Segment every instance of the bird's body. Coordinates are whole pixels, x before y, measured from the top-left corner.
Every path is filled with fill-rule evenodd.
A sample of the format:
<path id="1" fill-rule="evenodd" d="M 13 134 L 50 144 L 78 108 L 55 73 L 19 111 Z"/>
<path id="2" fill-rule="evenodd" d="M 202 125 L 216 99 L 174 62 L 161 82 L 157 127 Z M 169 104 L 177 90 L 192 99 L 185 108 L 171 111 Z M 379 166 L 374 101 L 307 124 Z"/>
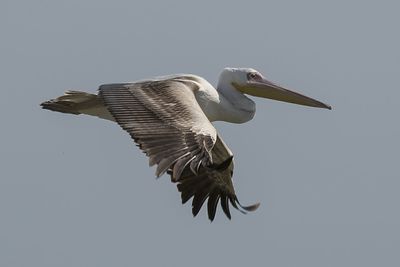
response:
<path id="1" fill-rule="evenodd" d="M 43 108 L 66 113 L 90 115 L 117 122 L 123 129 L 127 131 L 149 158 L 150 165 L 157 165 L 156 175 L 159 176 L 166 172 L 170 173 L 172 181 L 178 183 L 178 189 L 182 194 L 182 202 L 184 203 L 193 197 L 192 207 L 193 215 L 197 214 L 208 197 L 208 213 L 211 221 L 214 217 L 219 199 L 223 210 L 230 219 L 229 201 L 234 207 L 249 211 L 257 208 L 258 204 L 246 207 L 241 206 L 236 197 L 231 179 L 233 172 L 233 154 L 218 135 L 211 121 L 224 121 L 234 123 L 243 123 L 253 119 L 255 112 L 255 104 L 246 94 L 299 104 L 330 109 L 328 105 L 283 88 L 264 79 L 261 74 L 253 69 L 244 69 L 226 68 L 221 74 L 216 90 L 205 78 L 190 74 L 172 75 L 130 83 L 107 84 L 100 86 L 98 95 L 76 91 L 67 91 L 65 95 L 41 104 Z"/>
<path id="2" fill-rule="evenodd" d="M 217 121 L 224 121 L 234 123 L 243 123 L 252 119 L 255 114 L 255 104 L 252 100 L 228 85 L 223 86 L 219 85 L 220 90 L 216 89 L 206 80 L 199 76 L 191 74 L 177 74 L 173 75 L 163 76 L 152 79 L 144 80 L 125 84 L 151 84 L 160 83 L 177 82 L 189 88 L 194 88 L 193 92 L 198 104 L 210 122 Z M 98 103 L 98 105 L 81 106 L 79 113 L 98 117 L 109 120 L 115 120 L 104 105 Z M 79 93 L 76 91 L 67 91 L 67 95 L 75 93 Z M 102 86 L 114 86 L 117 84 L 110 84 Z M 82 95 L 84 100 L 89 95 Z"/>

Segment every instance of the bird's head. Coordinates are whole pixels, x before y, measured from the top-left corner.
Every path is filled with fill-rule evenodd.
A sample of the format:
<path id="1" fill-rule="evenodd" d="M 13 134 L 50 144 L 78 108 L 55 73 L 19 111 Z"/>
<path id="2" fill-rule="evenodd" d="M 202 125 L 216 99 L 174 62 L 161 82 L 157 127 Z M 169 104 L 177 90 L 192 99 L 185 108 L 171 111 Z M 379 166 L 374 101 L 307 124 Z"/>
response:
<path id="1" fill-rule="evenodd" d="M 241 93 L 250 95 L 260 97 L 307 106 L 329 109 L 331 109 L 331 106 L 311 98 L 285 88 L 267 80 L 261 73 L 251 68 L 225 68 L 220 76 L 219 83 L 232 86 Z"/>

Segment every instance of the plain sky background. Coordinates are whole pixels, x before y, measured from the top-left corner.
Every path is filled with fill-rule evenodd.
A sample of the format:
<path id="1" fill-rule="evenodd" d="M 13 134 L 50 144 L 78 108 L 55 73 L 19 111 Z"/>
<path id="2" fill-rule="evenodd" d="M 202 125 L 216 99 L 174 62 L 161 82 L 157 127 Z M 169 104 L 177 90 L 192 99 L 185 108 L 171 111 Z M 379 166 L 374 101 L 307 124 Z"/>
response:
<path id="1" fill-rule="evenodd" d="M 400 76 L 400 6 L 397 1 L 213 1 L 52 1 L 26 1 L 0 0 L 1 139 L 0 145 L 0 266 L 260 266 L 400 266 L 400 170 L 399 80 Z M 236 164 L 234 179 L 237 193 L 243 205 L 261 201 L 260 209 L 246 216 L 234 211 L 232 221 L 226 219 L 219 208 L 215 222 L 210 223 L 204 210 L 194 219 L 189 204 L 181 206 L 179 193 L 166 175 L 157 181 L 144 155 L 135 146 L 126 133 L 115 124 L 87 116 L 73 116 L 41 110 L 38 103 L 59 96 L 68 88 L 95 92 L 99 84 L 134 80 L 172 73 L 195 73 L 216 84 L 220 72 L 225 66 L 255 68 L 274 81 L 332 105 L 333 111 L 317 109 L 258 99 L 256 119 L 243 125 L 215 124 L 235 154 Z"/>

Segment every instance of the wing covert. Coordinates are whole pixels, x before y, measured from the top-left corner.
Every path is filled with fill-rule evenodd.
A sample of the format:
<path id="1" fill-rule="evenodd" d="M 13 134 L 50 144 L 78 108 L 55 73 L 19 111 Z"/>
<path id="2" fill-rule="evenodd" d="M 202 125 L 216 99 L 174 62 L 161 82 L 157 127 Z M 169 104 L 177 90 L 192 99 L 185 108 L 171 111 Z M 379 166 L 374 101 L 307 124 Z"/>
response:
<path id="1" fill-rule="evenodd" d="M 187 165 L 195 174 L 201 166 L 210 166 L 213 162 L 211 151 L 215 143 L 217 132 L 205 115 L 196 100 L 194 93 L 198 89 L 198 85 L 192 81 L 187 81 L 179 79 L 166 79 L 168 80 L 150 81 L 135 83 L 109 84 L 100 86 L 99 95 L 112 115 L 120 126 L 129 133 L 134 140 L 149 158 L 150 166 L 157 164 L 156 176 L 160 176 L 169 169 L 172 170 L 177 180 Z"/>

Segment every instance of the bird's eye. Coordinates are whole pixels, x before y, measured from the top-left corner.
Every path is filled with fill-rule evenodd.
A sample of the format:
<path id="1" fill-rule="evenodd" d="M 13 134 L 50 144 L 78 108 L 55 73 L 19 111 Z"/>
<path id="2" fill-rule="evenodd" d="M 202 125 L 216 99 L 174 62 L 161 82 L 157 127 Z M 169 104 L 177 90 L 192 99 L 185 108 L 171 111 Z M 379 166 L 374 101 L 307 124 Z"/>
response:
<path id="1" fill-rule="evenodd" d="M 255 79 L 259 78 L 259 75 L 258 74 L 254 72 L 251 72 L 247 74 L 248 79 L 250 80 L 251 79 Z"/>

